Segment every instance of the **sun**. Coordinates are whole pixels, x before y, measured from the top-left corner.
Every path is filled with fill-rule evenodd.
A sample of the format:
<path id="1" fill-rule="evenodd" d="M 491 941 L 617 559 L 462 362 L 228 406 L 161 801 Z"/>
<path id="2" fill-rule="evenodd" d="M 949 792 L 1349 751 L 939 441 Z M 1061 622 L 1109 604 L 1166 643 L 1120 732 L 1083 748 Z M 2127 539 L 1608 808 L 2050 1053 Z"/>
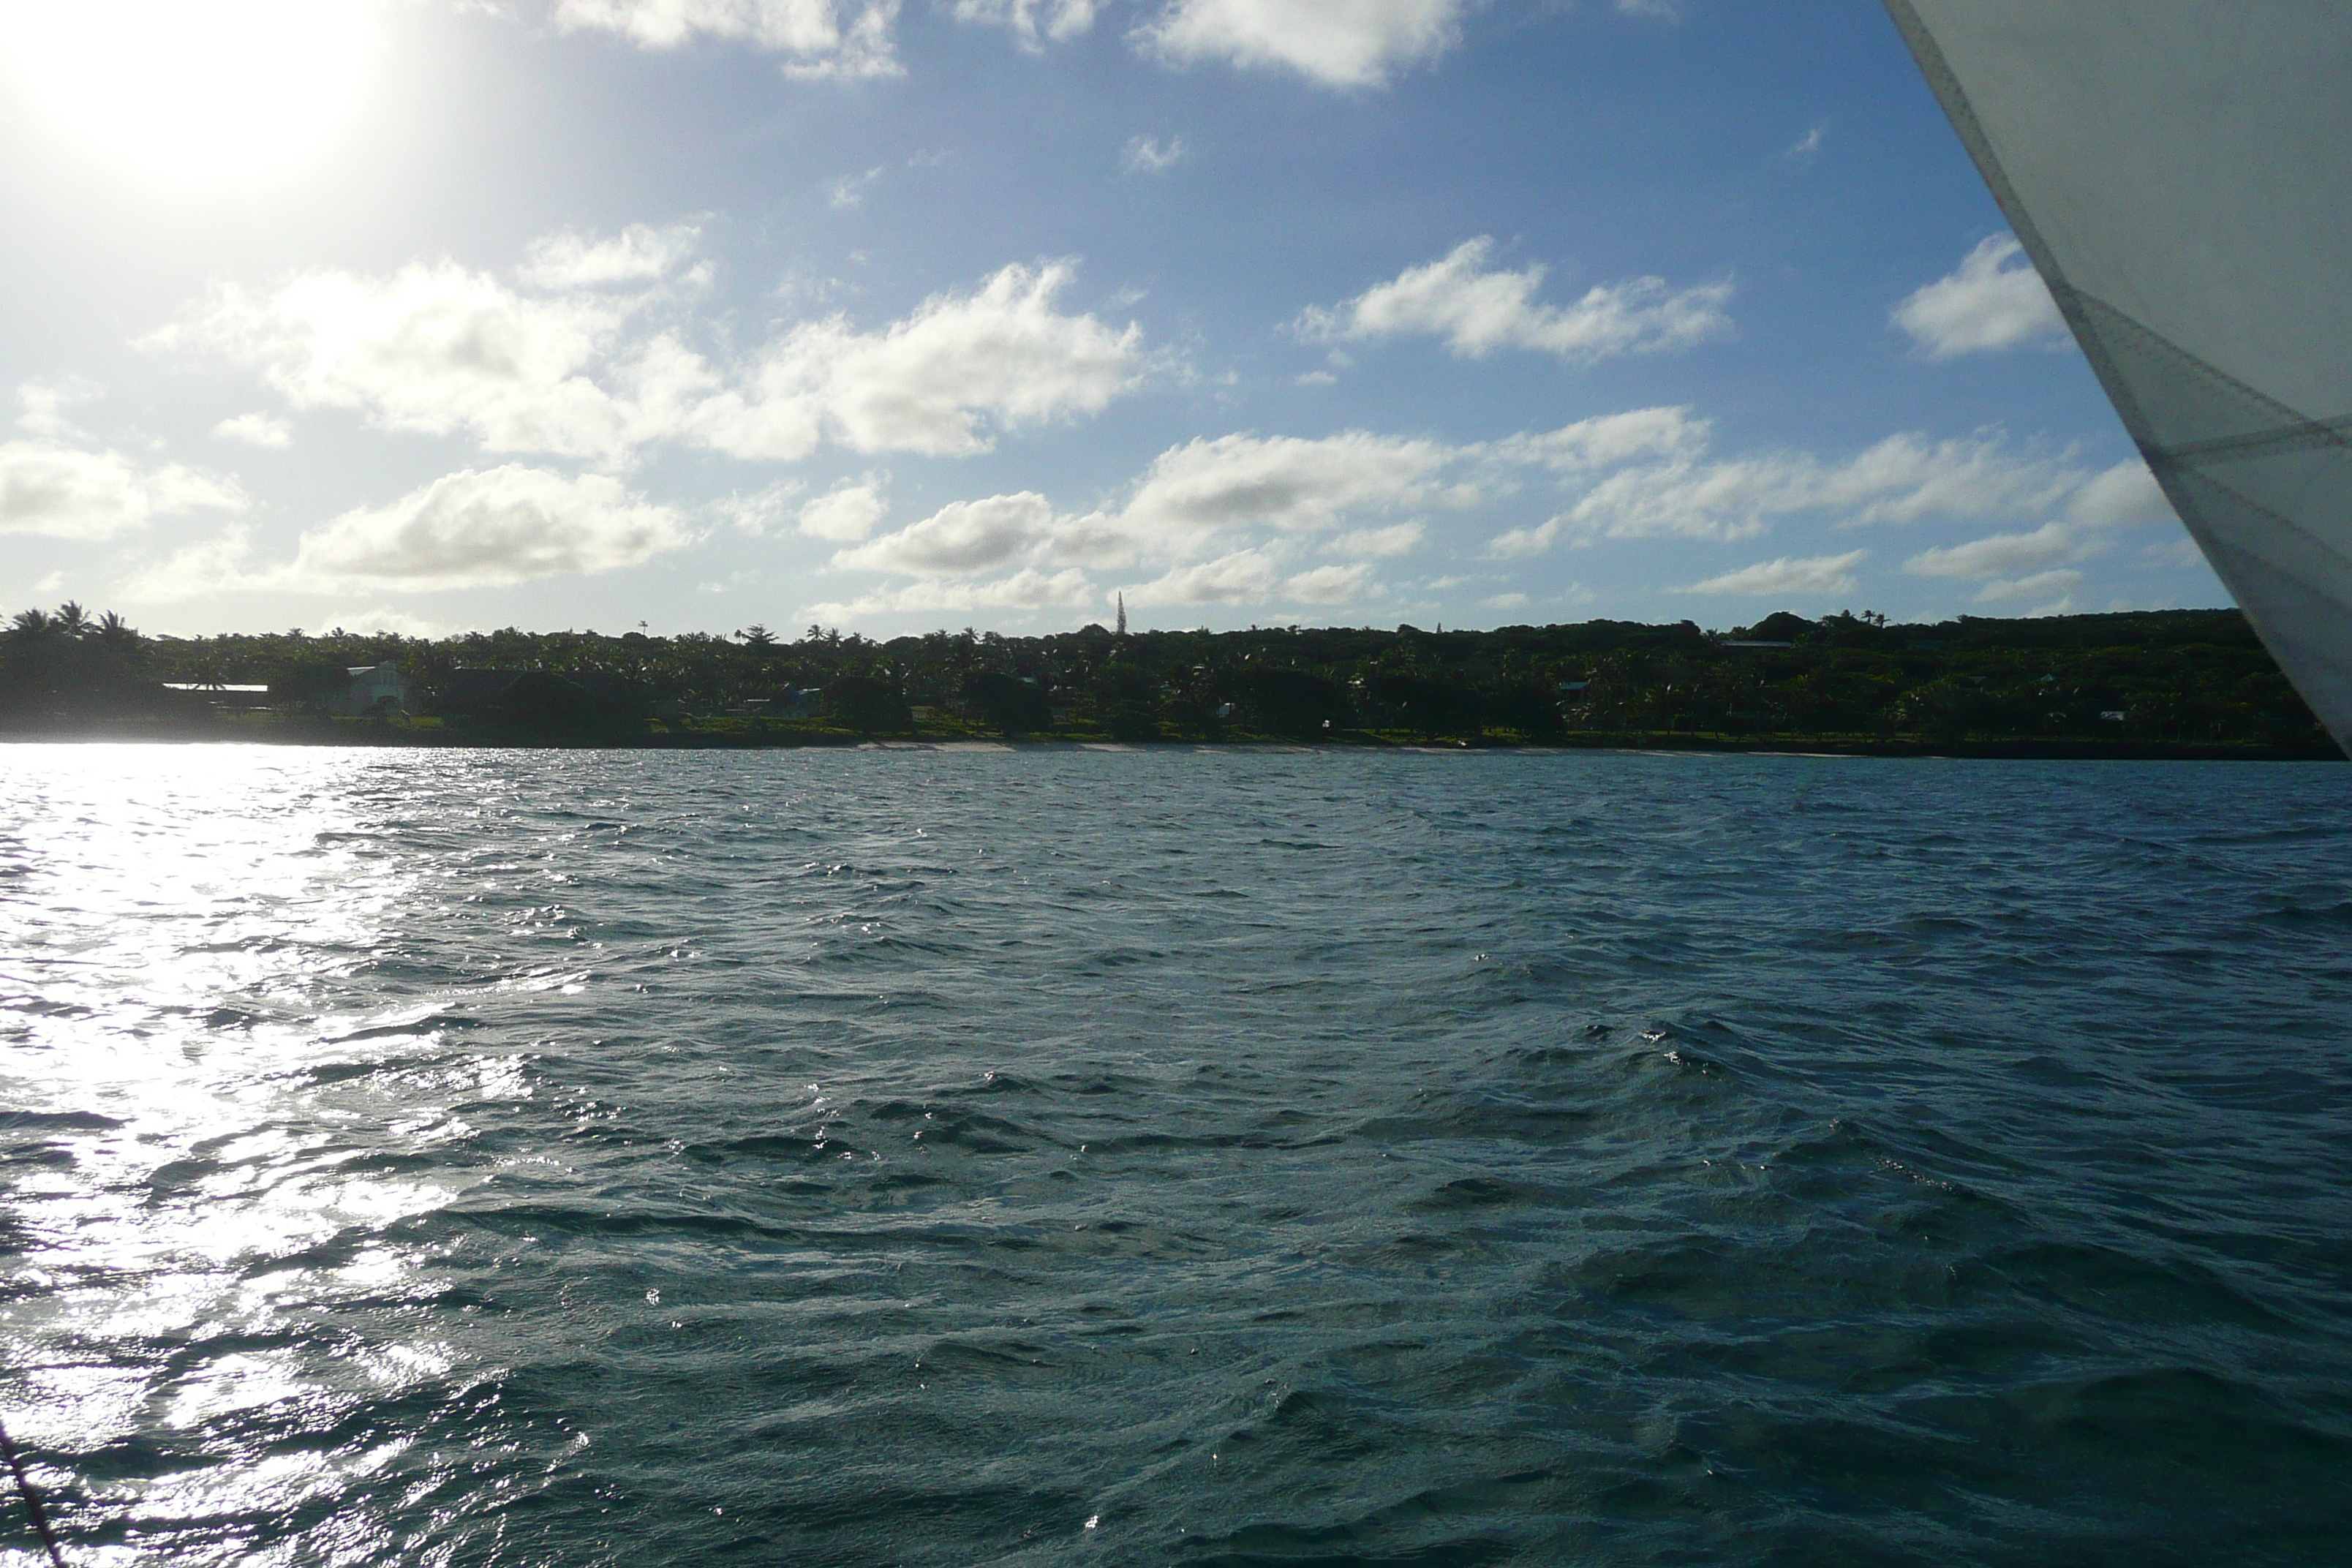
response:
<path id="1" fill-rule="evenodd" d="M 299 162 L 335 128 L 356 100 L 371 42 L 370 0 L 0 0 L 0 42 L 25 87 L 57 119 L 118 158 L 174 184 L 245 180 Z"/>

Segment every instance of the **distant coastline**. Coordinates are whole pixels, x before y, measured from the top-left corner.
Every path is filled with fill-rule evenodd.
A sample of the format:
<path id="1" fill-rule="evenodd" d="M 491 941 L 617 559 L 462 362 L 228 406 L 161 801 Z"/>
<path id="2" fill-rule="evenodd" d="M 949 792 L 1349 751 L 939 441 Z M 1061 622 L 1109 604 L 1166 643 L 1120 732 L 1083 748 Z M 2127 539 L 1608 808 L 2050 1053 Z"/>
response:
<path id="1" fill-rule="evenodd" d="M 1505 748 L 2052 759 L 2343 760 L 2237 611 L 2177 611 L 1906 625 L 1851 613 L 1811 621 L 1785 612 L 1727 632 L 1605 621 L 1479 631 L 1279 627 L 1223 633 L 1085 629 L 1034 638 L 948 631 L 877 642 L 814 626 L 789 643 L 757 626 L 731 636 L 501 632 L 430 640 L 332 632 L 154 638 L 72 604 L 18 615 L 0 638 L 0 741 L 232 742 L 350 747 L 724 750 L 899 744 L 1288 746 L 1472 751 Z"/>
<path id="2" fill-rule="evenodd" d="M 1410 754 L 1654 752 L 1896 758 L 2074 761 L 2343 762 L 2347 759 L 2331 743 L 2273 745 L 2052 738 L 1932 740 L 1926 738 L 1633 732 L 1566 733 L 1538 743 L 1518 740 L 1422 741 L 1348 732 L 1318 739 L 1256 736 L 1129 741 L 921 733 L 870 738 L 842 731 L 747 731 L 578 737 L 483 731 L 445 733 L 399 725 L 339 724 L 331 730 L 295 727 L 124 723 L 118 725 L 0 729 L 0 743 L 247 745 L 372 750 L 599 750 L 709 752 L 792 750 L 1094 752 L 1308 750 Z"/>

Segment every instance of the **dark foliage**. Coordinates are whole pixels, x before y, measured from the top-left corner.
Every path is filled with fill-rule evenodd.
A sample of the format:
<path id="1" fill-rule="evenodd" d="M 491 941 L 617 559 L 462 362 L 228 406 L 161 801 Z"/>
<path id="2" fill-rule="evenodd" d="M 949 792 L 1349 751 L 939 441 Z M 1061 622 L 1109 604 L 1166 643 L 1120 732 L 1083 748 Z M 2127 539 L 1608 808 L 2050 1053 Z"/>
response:
<path id="1" fill-rule="evenodd" d="M 876 676 L 850 675 L 835 679 L 824 689 L 827 713 L 844 727 L 865 735 L 908 732 L 912 727 L 908 706 L 894 680 Z"/>
<path id="2" fill-rule="evenodd" d="M 1045 732 L 1052 727 L 1051 704 L 1045 693 L 1033 683 L 1000 671 L 982 671 L 965 678 L 959 689 L 961 699 L 987 727 L 1009 737 Z"/>
<path id="3" fill-rule="evenodd" d="M 415 710 L 461 727 L 524 726 L 550 733 L 648 734 L 731 722 L 760 733 L 905 734 L 920 708 L 928 732 L 1191 739 L 1305 738 L 1579 742 L 1663 737 L 1952 744 L 2010 742 L 2252 747 L 2325 753 L 2327 741 L 2236 611 L 2181 611 L 1898 626 L 1864 614 L 1811 620 L 1783 612 L 1729 633 L 1607 621 L 1477 632 L 1338 628 L 1117 634 L 1097 626 L 1037 638 L 945 631 L 880 643 L 816 626 L 789 644 L 755 626 L 735 637 L 495 631 L 432 641 L 340 632 L 145 639 L 116 619 L 69 606 L 20 614 L 0 639 L 0 713 L 50 721 L 176 710 L 157 682 L 269 684 L 299 710 L 346 668 L 394 663 L 418 685 Z M 757 701 L 812 689 L 824 693 L 816 716 L 791 720 L 747 718 Z"/>

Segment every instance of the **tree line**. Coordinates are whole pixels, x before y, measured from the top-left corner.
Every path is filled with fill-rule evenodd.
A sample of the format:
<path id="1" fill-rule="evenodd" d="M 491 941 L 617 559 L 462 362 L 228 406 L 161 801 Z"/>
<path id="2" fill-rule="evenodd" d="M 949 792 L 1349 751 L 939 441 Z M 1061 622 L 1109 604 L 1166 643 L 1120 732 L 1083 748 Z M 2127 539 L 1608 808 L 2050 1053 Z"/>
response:
<path id="1" fill-rule="evenodd" d="M 730 636 L 500 630 L 430 639 L 341 630 L 154 637 L 71 604 L 19 614 L 0 639 L 0 725 L 54 728 L 116 720 L 202 723 L 212 705 L 175 686 L 267 685 L 280 709 L 299 713 L 358 667 L 392 662 L 417 684 L 425 723 L 464 670 L 531 675 L 499 714 L 514 722 L 553 715 L 611 736 L 963 733 L 1129 741 L 1251 739 L 1532 743 L 1654 737 L 1920 742 L 2063 740 L 2328 752 L 2328 740 L 2237 611 L 2174 611 L 1903 625 L 1849 612 L 1812 620 L 1784 613 L 1727 632 L 1605 620 L 1480 631 L 1332 627 L 1117 633 L 1098 626 L 1036 637 L 946 630 L 879 641 L 816 626 L 791 640 L 755 626 Z"/>

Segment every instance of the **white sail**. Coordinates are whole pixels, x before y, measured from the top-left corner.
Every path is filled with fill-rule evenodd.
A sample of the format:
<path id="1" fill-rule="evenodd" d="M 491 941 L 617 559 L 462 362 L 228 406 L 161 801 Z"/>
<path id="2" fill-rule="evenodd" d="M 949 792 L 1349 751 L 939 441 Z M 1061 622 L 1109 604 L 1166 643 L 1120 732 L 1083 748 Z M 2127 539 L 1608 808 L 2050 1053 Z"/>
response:
<path id="1" fill-rule="evenodd" d="M 2352 0 L 1885 0 L 2179 516 L 2288 675 L 2339 743 L 2352 751 Z"/>

